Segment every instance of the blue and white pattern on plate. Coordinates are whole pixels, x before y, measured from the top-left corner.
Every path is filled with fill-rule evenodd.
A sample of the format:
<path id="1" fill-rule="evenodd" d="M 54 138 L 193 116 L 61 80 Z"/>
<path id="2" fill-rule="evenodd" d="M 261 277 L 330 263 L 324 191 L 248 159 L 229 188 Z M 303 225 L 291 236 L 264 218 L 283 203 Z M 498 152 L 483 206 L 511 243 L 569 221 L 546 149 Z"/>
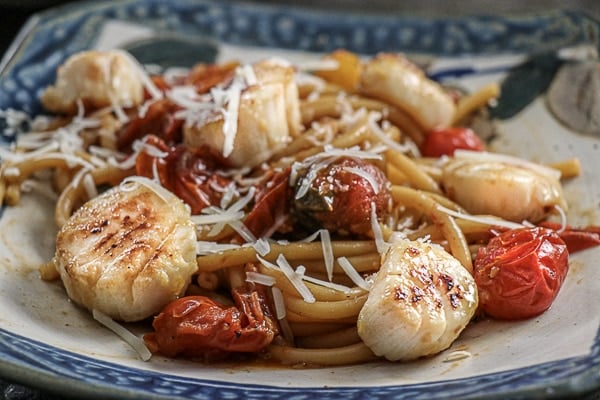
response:
<path id="1" fill-rule="evenodd" d="M 484 16 L 449 19 L 432 19 L 391 16 L 377 16 L 323 13 L 311 10 L 294 10 L 284 7 L 272 7 L 229 2 L 191 1 L 130 0 L 117 2 L 92 2 L 43 14 L 23 39 L 15 54 L 8 54 L 0 67 L 0 109 L 11 107 L 31 112 L 39 110 L 38 90 L 44 87 L 53 79 L 56 69 L 70 54 L 92 47 L 103 24 L 109 20 L 122 20 L 137 23 L 163 33 L 176 33 L 184 41 L 190 37 L 204 36 L 235 44 L 321 52 L 343 47 L 359 53 L 372 54 L 382 51 L 396 51 L 442 55 L 479 54 L 506 52 L 532 53 L 585 43 L 600 44 L 600 24 L 588 16 L 573 12 L 553 12 L 539 16 L 516 18 Z"/>
<path id="2" fill-rule="evenodd" d="M 452 56 L 468 54 L 526 53 L 551 50 L 583 43 L 600 44 L 600 23 L 583 14 L 557 11 L 534 17 L 468 17 L 449 20 L 405 17 L 353 15 L 226 2 L 194 1 L 127 0 L 118 2 L 88 2 L 46 12 L 31 20 L 0 65 L 0 109 L 13 108 L 30 112 L 39 111 L 38 91 L 54 79 L 56 68 L 71 54 L 95 46 L 107 21 L 125 21 L 148 28 L 155 34 L 155 45 L 167 46 L 174 41 L 196 50 L 209 61 L 218 55 L 218 41 L 238 45 L 313 51 L 328 51 L 342 47 L 365 54 L 387 51 Z M 68 390 L 71 395 L 126 399 L 298 399 L 384 399 L 521 398 L 577 393 L 597 387 L 600 376 L 600 331 L 596 336 L 588 354 L 506 371 L 460 379 L 402 385 L 321 387 L 317 384 L 301 388 L 243 384 L 184 377 L 128 367 L 68 351 L 0 328 L 0 374 L 34 385 L 52 387 L 58 392 Z M 129 46 L 138 52 L 151 42 L 132 36 Z M 181 54 L 171 54 L 178 61 Z"/>
<path id="3" fill-rule="evenodd" d="M 42 382 L 53 382 L 56 388 L 68 389 L 70 394 L 88 394 L 99 390 L 105 399 L 112 395 L 121 399 L 148 399 L 165 397 L 171 399 L 223 400 L 276 399 L 299 400 L 335 400 L 369 399 L 376 400 L 433 400 L 438 399 L 475 398 L 529 399 L 549 395 L 567 395 L 576 389 L 593 385 L 600 369 L 600 333 L 597 338 L 589 356 L 568 359 L 497 373 L 458 380 L 397 386 L 373 387 L 343 387 L 327 388 L 319 387 L 296 389 L 267 386 L 229 383 L 180 377 L 124 367 L 116 364 L 108 363 L 55 348 L 33 340 L 12 334 L 0 329 L 0 360 L 6 363 L 13 364 L 13 368 L 24 368 L 34 375 L 38 385 Z"/>

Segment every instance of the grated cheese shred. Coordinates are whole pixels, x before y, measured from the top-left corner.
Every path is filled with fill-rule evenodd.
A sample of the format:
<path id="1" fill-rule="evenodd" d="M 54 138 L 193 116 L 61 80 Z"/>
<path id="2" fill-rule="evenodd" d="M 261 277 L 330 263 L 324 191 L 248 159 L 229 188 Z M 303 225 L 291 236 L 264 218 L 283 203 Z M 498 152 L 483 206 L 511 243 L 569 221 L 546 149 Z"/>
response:
<path id="1" fill-rule="evenodd" d="M 455 211 L 441 205 L 437 205 L 437 209 L 447 214 L 456 218 L 472 221 L 487 225 L 504 227 L 510 229 L 516 229 L 521 228 L 525 225 L 517 223 L 500 219 L 494 217 L 482 216 L 478 216 Z"/>
<path id="2" fill-rule="evenodd" d="M 371 204 L 371 222 L 372 232 L 375 240 L 376 248 L 379 254 L 383 254 L 387 249 L 389 245 L 385 240 L 380 226 L 378 222 L 378 219 L 376 211 L 376 206 L 373 201 Z"/>
<path id="3" fill-rule="evenodd" d="M 345 257 L 340 257 L 336 259 L 338 263 L 348 277 L 359 287 L 369 292 L 370 288 L 367 283 L 354 267 L 349 260 Z"/>
<path id="4" fill-rule="evenodd" d="M 94 319 L 117 335 L 133 348 L 137 353 L 141 360 L 145 361 L 149 361 L 152 356 L 152 354 L 145 344 L 143 340 L 135 335 L 120 324 L 115 321 L 107 315 L 96 309 L 92 309 L 92 315 Z"/>
<path id="5" fill-rule="evenodd" d="M 293 269 L 289 263 L 281 253 L 276 260 L 276 264 L 274 264 L 257 255 L 257 259 L 265 266 L 269 268 L 280 270 L 286 277 L 298 292 L 305 302 L 310 303 L 314 303 L 316 300 L 314 296 L 310 291 L 303 281 L 302 277 Z"/>
<path id="6" fill-rule="evenodd" d="M 380 186 L 375 177 L 371 174 L 359 168 L 353 167 L 349 167 L 345 166 L 347 167 L 343 167 L 343 170 L 347 171 L 360 177 L 368 182 L 372 188 L 374 193 L 377 194 L 380 192 Z"/>
<path id="7" fill-rule="evenodd" d="M 260 284 L 266 286 L 273 286 L 276 282 L 275 278 L 269 275 L 263 274 L 257 272 L 251 271 L 247 271 L 246 274 L 246 281 L 249 282 Z"/>

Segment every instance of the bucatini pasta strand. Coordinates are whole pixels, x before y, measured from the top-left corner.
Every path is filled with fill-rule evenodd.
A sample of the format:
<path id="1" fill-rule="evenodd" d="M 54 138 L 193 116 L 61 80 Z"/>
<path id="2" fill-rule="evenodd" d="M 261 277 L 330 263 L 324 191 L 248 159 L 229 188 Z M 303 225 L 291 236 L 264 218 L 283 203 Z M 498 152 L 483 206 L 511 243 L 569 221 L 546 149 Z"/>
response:
<path id="1" fill-rule="evenodd" d="M 476 110 L 480 109 L 488 104 L 492 100 L 497 98 L 500 93 L 500 86 L 496 83 L 491 83 L 470 94 L 466 95 L 459 100 L 452 123 L 457 124 L 463 120 L 467 116 Z"/>
<path id="2" fill-rule="evenodd" d="M 243 247 L 211 254 L 198 256 L 197 259 L 198 269 L 202 271 L 213 271 L 237 265 L 241 265 L 251 262 L 257 262 L 256 254 L 258 254 L 255 248 L 248 246 L 241 246 Z M 306 243 L 300 242 L 286 244 L 270 243 L 270 252 L 263 257 L 270 261 L 274 261 L 280 254 L 291 260 L 309 260 L 322 259 L 323 255 L 322 250 L 322 244 L 319 242 Z M 335 257 L 346 256 L 353 256 L 376 252 L 376 248 L 374 243 L 370 241 L 341 241 L 332 241 L 333 253 Z"/>
<path id="3" fill-rule="evenodd" d="M 334 348 L 352 345 L 361 342 L 361 340 L 358 334 L 356 326 L 345 328 L 346 329 L 335 330 L 321 334 L 316 334 L 306 337 L 299 338 L 296 342 L 296 346 L 304 348 L 315 348 L 319 349 L 328 348 Z"/>
<path id="4" fill-rule="evenodd" d="M 272 357 L 280 361 L 285 364 L 297 364 L 321 366 L 347 365 L 365 362 L 376 359 L 376 357 L 368 347 L 364 343 L 360 342 L 347 346 L 339 347 L 328 349 L 318 348 L 320 349 L 306 349 L 287 346 L 273 345 L 269 346 L 268 350 Z"/>
<path id="5" fill-rule="evenodd" d="M 472 273 L 472 261 L 470 252 L 464 235 L 453 218 L 447 214 L 438 209 L 438 203 L 425 193 L 411 188 L 399 186 L 392 186 L 392 195 L 395 201 L 402 205 L 415 208 L 429 216 L 433 223 L 439 226 L 449 244 L 452 253 L 463 265 L 468 271 Z"/>

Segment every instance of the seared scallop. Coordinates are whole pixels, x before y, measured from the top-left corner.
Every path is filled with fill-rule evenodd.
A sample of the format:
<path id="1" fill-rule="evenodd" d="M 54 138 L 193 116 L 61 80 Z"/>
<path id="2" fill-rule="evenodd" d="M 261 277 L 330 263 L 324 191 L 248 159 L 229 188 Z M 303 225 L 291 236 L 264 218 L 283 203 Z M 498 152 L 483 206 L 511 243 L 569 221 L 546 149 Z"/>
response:
<path id="1" fill-rule="evenodd" d="M 441 182 L 447 195 L 472 214 L 484 214 L 495 215 L 508 220 L 516 222 L 528 221 L 534 223 L 541 220 L 558 207 L 565 211 L 569 209 L 561 186 L 559 172 L 543 166 L 524 161 L 519 163 L 507 162 L 491 157 L 486 160 L 485 153 L 480 157 L 455 157 L 450 159 L 443 165 Z"/>
<path id="2" fill-rule="evenodd" d="M 225 88 L 213 89 L 213 109 L 198 119 L 189 121 L 184 126 L 184 141 L 188 146 L 197 147 L 206 145 L 223 154 L 234 167 L 254 167 L 269 159 L 273 153 L 289 143 L 292 137 L 298 134 L 301 128 L 298 95 L 298 91 L 294 78 L 293 68 L 274 61 L 266 60 L 252 66 L 240 67 L 236 72 L 236 76 L 231 84 Z"/>
<path id="3" fill-rule="evenodd" d="M 116 320 L 129 321 L 141 320 L 154 315 L 170 302 L 183 294 L 196 270 L 196 233 L 189 209 L 179 198 L 145 178 L 136 178 L 129 182 L 113 188 L 86 203 L 63 225 L 58 234 L 54 261 L 68 295 L 75 302 L 91 310 L 98 310 Z"/>
<path id="4" fill-rule="evenodd" d="M 359 93 L 388 102 L 405 111 L 426 131 L 438 128 L 444 128 L 450 126 L 456 111 L 456 106 L 452 97 L 436 82 L 428 78 L 423 71 L 400 54 L 385 53 L 378 55 L 364 64 L 359 81 Z"/>
<path id="5" fill-rule="evenodd" d="M 134 60 L 125 51 L 84 51 L 71 56 L 64 64 L 59 67 L 55 84 L 46 88 L 41 97 L 41 102 L 47 110 L 60 113 L 73 114 L 77 112 L 77 102 L 81 101 L 87 109 L 97 109 L 105 107 L 132 107 L 142 103 L 144 94 L 143 83 L 139 68 Z"/>
<path id="6" fill-rule="evenodd" d="M 477 287 L 473 278 L 460 262 L 442 248 L 433 244 L 416 241 L 401 240 L 392 244 L 383 258 L 382 265 L 375 278 L 366 302 L 360 312 L 357 323 L 358 333 L 364 342 L 376 355 L 384 357 L 391 361 L 410 360 L 439 353 L 450 346 L 470 321 L 476 310 L 478 303 Z"/>

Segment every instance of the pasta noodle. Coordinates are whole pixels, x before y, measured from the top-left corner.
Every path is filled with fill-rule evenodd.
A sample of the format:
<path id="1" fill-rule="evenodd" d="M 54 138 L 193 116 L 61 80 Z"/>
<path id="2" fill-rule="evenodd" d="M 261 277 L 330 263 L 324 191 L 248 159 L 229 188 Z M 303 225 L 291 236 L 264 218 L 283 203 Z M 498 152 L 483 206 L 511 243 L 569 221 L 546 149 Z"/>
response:
<path id="1" fill-rule="evenodd" d="M 377 358 L 361 337 L 357 324 L 384 258 L 395 240 L 412 240 L 444 247 L 469 274 L 473 274 L 473 254 L 491 238 L 491 227 L 508 223 L 503 217 L 472 215 L 448 193 L 444 160 L 419 157 L 419 149 L 428 133 L 421 121 L 417 124 L 413 108 L 403 108 L 401 102 L 382 100 L 391 96 L 365 95 L 364 82 L 349 81 L 344 84 L 355 88 L 349 91 L 316 77 L 278 81 L 282 66 L 275 62 L 246 67 L 234 65 L 201 66 L 189 73 L 183 82 L 169 83 L 166 75 L 144 80 L 148 94 L 144 104 L 113 104 L 101 110 L 83 110 L 84 100 L 78 100 L 78 114 L 47 125 L 47 129 L 37 136 L 23 134 L 1 164 L 0 197 L 8 206 L 18 204 L 23 183 L 45 170 L 54 171 L 54 183 L 59 193 L 55 209 L 56 226 L 64 227 L 79 207 L 105 190 L 138 175 L 147 177 L 144 184 L 166 188 L 181 197 L 192 211 L 197 235 L 196 270 L 185 295 L 207 297 L 244 313 L 256 312 L 255 305 L 276 320 L 279 335 L 260 350 L 284 364 L 318 366 L 366 362 Z M 491 84 L 458 100 L 451 124 L 457 124 L 499 96 L 498 84 Z M 281 121 L 271 115 L 258 122 L 251 117 L 261 109 L 244 110 L 258 104 L 270 110 L 272 95 L 252 94 L 252 103 L 244 102 L 262 79 L 266 88 L 281 84 L 287 97 L 280 99 L 285 116 Z M 211 134 L 222 133 L 221 143 L 193 130 L 215 112 L 220 116 L 208 123 Z M 274 147 L 256 149 L 259 139 L 244 137 L 247 124 L 254 135 L 263 128 Z M 323 217 L 341 195 L 334 191 L 337 184 L 342 194 L 358 188 L 330 219 Z M 581 172 L 576 160 L 551 165 L 569 178 Z M 50 262 L 41 268 L 42 280 L 60 279 L 55 265 Z M 236 157 L 251 158 L 262 152 L 260 162 L 250 166 L 236 165 L 232 154 L 238 150 Z M 218 111 L 206 109 L 206 96 L 217 104 Z M 250 150 L 230 145 L 245 140 Z M 223 80 L 231 83 L 231 91 L 218 86 Z M 282 131 L 289 133 L 282 141 L 275 137 Z M 436 103 L 420 105 L 435 111 Z M 189 135 L 201 142 L 191 146 Z M 243 321 L 261 319 L 254 314 Z"/>

